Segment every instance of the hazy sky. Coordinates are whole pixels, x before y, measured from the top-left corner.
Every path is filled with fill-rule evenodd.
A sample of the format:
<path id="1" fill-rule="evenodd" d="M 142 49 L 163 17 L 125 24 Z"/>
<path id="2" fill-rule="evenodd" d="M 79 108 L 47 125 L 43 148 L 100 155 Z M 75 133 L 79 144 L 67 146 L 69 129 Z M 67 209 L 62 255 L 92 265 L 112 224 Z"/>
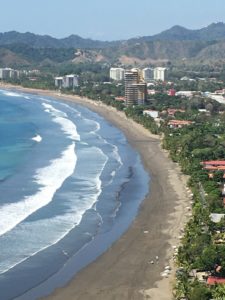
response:
<path id="1" fill-rule="evenodd" d="M 4 32 L 14 30 L 22 32 L 27 31 L 40 34 L 47 34 L 56 37 L 65 37 L 71 34 L 77 34 L 83 37 L 89 37 L 94 39 L 109 40 L 124 39 L 139 36 L 156 34 L 175 25 L 180 25 L 192 29 L 198 29 L 206 26 L 213 22 L 221 21 L 225 22 L 225 0 L 111 0 L 26 0 L 0 0 L 1 13 L 0 22 L 0 32 Z"/>

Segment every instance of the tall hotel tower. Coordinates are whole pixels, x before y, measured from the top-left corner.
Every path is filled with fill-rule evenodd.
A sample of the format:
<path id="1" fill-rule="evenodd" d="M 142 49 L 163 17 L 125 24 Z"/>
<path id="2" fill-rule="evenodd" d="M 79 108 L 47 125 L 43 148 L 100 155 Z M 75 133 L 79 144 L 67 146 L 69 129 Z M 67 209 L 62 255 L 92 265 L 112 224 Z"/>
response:
<path id="1" fill-rule="evenodd" d="M 147 87 L 146 83 L 142 80 L 140 71 L 137 69 L 133 69 L 125 72 L 125 100 L 126 106 L 141 105 L 145 103 L 147 96 Z"/>

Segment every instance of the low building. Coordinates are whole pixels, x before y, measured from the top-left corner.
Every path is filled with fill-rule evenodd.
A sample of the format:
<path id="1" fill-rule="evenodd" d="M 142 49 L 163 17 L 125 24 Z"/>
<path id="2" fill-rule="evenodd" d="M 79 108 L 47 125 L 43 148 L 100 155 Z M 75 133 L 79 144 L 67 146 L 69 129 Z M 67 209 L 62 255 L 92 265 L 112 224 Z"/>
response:
<path id="1" fill-rule="evenodd" d="M 194 91 L 179 91 L 174 95 L 178 96 L 190 98 L 191 97 L 197 92 Z"/>
<path id="2" fill-rule="evenodd" d="M 154 95 L 158 92 L 156 90 L 152 89 L 147 89 L 147 94 L 150 95 Z"/>
<path id="3" fill-rule="evenodd" d="M 144 110 L 143 113 L 143 115 L 146 115 L 152 117 L 153 119 L 157 119 L 159 116 L 159 111 L 153 110 Z"/>
<path id="4" fill-rule="evenodd" d="M 225 104 L 225 99 L 224 95 L 213 93 L 207 93 L 207 97 L 216 101 L 220 103 Z"/>
<path id="5" fill-rule="evenodd" d="M 175 113 L 178 112 L 184 113 L 186 111 L 182 109 L 178 109 L 170 108 L 168 109 L 167 110 L 168 116 L 174 117 Z"/>
<path id="6" fill-rule="evenodd" d="M 168 95 L 171 96 L 175 96 L 176 94 L 176 90 L 174 89 L 169 89 L 168 91 Z"/>
<path id="7" fill-rule="evenodd" d="M 171 120 L 166 124 L 171 128 L 181 128 L 185 126 L 188 126 L 194 123 L 192 121 L 184 120 Z"/>
<path id="8" fill-rule="evenodd" d="M 116 101 L 125 102 L 125 97 L 121 97 L 123 96 L 119 97 L 115 97 L 115 99 Z"/>
<path id="9" fill-rule="evenodd" d="M 211 221 L 215 223 L 219 223 L 225 216 L 225 214 L 213 213 L 211 213 L 210 216 Z"/>
<path id="10" fill-rule="evenodd" d="M 214 171 L 225 171 L 225 161 L 223 160 L 212 160 L 210 161 L 205 161 L 201 162 L 201 164 L 205 170 Z"/>
<path id="11" fill-rule="evenodd" d="M 210 276 L 209 276 L 207 280 L 207 284 L 209 285 L 224 284 L 225 284 L 225 278 Z"/>

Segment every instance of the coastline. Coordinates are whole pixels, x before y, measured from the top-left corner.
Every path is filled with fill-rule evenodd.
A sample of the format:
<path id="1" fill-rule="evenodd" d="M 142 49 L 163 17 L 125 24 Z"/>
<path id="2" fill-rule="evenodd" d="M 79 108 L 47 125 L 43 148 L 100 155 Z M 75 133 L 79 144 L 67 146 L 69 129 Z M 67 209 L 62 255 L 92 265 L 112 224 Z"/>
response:
<path id="1" fill-rule="evenodd" d="M 161 149 L 161 142 L 159 137 L 152 134 L 140 125 L 127 118 L 124 113 L 98 102 L 76 96 L 59 94 L 53 91 L 30 89 L 9 85 L 0 85 L 3 88 L 15 89 L 22 92 L 39 94 L 77 103 L 89 108 L 102 116 L 114 125 L 123 131 L 128 141 L 140 154 L 145 170 L 151 174 L 150 192 L 140 206 L 138 215 L 125 234 L 118 240 L 103 254 L 95 261 L 79 272 L 65 287 L 56 289 L 54 293 L 43 299 L 63 299 L 68 300 L 77 299 L 81 300 L 100 299 L 157 299 L 166 300 L 172 299 L 172 287 L 173 275 L 163 279 L 160 274 L 164 269 L 165 265 L 172 265 L 173 246 L 179 244 L 180 231 L 188 217 L 186 207 L 190 205 L 190 201 L 186 188 L 186 177 L 180 173 L 179 167 L 168 158 L 167 152 Z M 154 264 L 149 263 L 154 260 Z M 159 259 L 155 260 L 157 255 Z"/>

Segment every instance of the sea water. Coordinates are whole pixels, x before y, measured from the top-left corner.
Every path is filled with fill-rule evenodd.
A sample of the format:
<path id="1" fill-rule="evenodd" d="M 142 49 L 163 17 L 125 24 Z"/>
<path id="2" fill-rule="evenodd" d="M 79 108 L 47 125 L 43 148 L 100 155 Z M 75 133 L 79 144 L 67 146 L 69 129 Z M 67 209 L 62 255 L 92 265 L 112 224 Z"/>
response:
<path id="1" fill-rule="evenodd" d="M 141 201 L 148 191 L 148 176 L 143 168 L 138 155 L 129 145 L 123 133 L 109 123 L 97 114 L 81 106 L 71 103 L 61 102 L 52 98 L 20 93 L 13 91 L 0 90 L 0 299 L 33 299 L 50 292 L 65 281 L 107 249 L 129 226 L 136 214 Z"/>

